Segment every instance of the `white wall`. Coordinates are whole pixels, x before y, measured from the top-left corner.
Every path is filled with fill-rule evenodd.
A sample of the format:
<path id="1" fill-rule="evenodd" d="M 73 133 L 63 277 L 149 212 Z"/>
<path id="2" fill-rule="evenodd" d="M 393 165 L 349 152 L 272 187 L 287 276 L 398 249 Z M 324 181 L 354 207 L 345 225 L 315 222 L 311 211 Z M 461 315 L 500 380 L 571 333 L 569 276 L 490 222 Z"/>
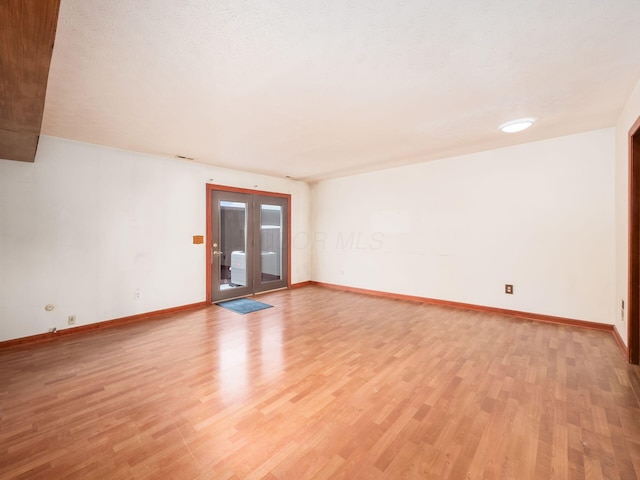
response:
<path id="1" fill-rule="evenodd" d="M 309 231 L 310 191 L 305 183 L 208 166 L 181 160 L 152 156 L 49 137 L 41 137 L 35 164 L 0 160 L 0 341 L 42 333 L 52 327 L 67 328 L 67 316 L 76 315 L 78 325 L 205 301 L 205 245 L 192 245 L 192 235 L 206 235 L 206 182 L 292 194 L 292 236 L 300 236 Z M 292 247 L 292 284 L 310 279 L 309 246 L 303 242 Z M 45 312 L 44 306 L 50 303 L 55 305 L 53 312 Z M 135 298 L 136 289 L 140 291 L 140 299 Z"/>
<path id="2" fill-rule="evenodd" d="M 629 130 L 640 115 L 640 81 L 636 86 L 625 106 L 617 122 L 615 130 L 615 144 L 616 226 L 616 299 L 618 307 L 615 326 L 624 342 L 628 342 L 627 306 L 628 302 L 628 216 L 629 212 L 628 207 L 628 180 L 628 140 Z M 622 299 L 625 303 L 625 309 L 622 313 L 621 304 Z"/>
<path id="3" fill-rule="evenodd" d="M 312 253 L 312 279 L 321 282 L 516 310 L 612 324 L 614 319 L 614 129 L 606 129 L 586 133 L 420 164 L 320 182 L 312 187 L 312 217 L 315 236 Z M 514 284 L 515 295 L 504 295 L 505 283 Z"/>

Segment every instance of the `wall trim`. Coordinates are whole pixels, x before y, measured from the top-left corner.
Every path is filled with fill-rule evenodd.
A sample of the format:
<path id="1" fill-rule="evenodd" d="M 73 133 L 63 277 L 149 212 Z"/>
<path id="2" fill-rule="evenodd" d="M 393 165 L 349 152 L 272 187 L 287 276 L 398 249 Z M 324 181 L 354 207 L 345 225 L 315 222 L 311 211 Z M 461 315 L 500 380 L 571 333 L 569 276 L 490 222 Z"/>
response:
<path id="1" fill-rule="evenodd" d="M 628 348 L 625 344 L 619 332 L 618 331 L 617 327 L 614 326 L 612 333 L 617 344 L 624 356 L 626 361 L 628 361 L 629 356 L 629 352 Z"/>
<path id="2" fill-rule="evenodd" d="M 314 285 L 325 288 L 347 292 L 363 294 L 392 299 L 403 300 L 491 313 L 495 313 L 542 322 L 567 325 L 603 331 L 610 331 L 626 359 L 628 350 L 614 325 L 540 314 L 458 302 L 366 289 L 314 281 L 310 280 L 293 284 L 288 288 L 296 289 Z M 0 341 L 0 349 L 37 343 L 52 341 L 65 336 L 78 334 L 101 329 L 114 327 L 135 322 L 149 320 L 156 317 L 211 306 L 207 301 L 133 315 L 60 330 L 55 333 L 46 333 L 2 341 Z"/>
<path id="3" fill-rule="evenodd" d="M 93 323 L 59 330 L 55 333 L 46 333 L 2 341 L 0 341 L 0 350 L 9 347 L 27 345 L 35 343 L 40 343 L 52 341 L 59 338 L 101 329 L 110 328 L 122 325 L 151 319 L 160 316 L 191 310 L 211 305 L 205 302 L 200 302 L 191 304 L 159 310 L 103 321 Z"/>
<path id="4" fill-rule="evenodd" d="M 497 313 L 520 318 L 542 322 L 573 326 L 603 331 L 613 331 L 614 325 L 547 315 L 513 310 L 444 300 L 373 290 L 359 288 L 326 283 L 323 282 L 311 281 L 312 285 L 343 291 L 371 295 L 386 298 L 401 300 L 406 300 L 442 306 L 446 306 L 491 313 Z"/>

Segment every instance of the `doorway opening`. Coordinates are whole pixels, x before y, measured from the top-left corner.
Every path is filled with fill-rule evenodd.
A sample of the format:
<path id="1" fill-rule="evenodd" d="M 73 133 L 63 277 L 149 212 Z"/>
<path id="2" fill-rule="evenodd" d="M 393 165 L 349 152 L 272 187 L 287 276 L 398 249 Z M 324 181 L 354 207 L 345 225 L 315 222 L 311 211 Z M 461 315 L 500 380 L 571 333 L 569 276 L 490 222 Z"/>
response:
<path id="1" fill-rule="evenodd" d="M 211 303 L 290 286 L 290 195 L 207 184 L 207 301 Z"/>
<path id="2" fill-rule="evenodd" d="M 629 363 L 640 364 L 640 241 L 640 117 L 629 131 L 629 287 L 628 299 L 629 303 L 628 318 L 628 342 Z"/>

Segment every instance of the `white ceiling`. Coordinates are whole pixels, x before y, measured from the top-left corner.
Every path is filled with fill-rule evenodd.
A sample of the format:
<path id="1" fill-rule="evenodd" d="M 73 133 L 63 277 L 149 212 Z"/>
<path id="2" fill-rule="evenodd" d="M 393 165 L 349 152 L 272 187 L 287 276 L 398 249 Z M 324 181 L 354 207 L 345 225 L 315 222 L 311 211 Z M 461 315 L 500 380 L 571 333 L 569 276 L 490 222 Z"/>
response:
<path id="1" fill-rule="evenodd" d="M 613 126 L 629 94 L 640 78 L 640 54 L 637 46 L 640 17 L 639 0 L 339 0 L 62 0 L 48 87 L 42 134 L 160 155 L 185 155 L 215 165 L 311 181 Z M 520 117 L 535 117 L 538 123 L 525 132 L 508 135 L 496 130 L 501 123 Z"/>

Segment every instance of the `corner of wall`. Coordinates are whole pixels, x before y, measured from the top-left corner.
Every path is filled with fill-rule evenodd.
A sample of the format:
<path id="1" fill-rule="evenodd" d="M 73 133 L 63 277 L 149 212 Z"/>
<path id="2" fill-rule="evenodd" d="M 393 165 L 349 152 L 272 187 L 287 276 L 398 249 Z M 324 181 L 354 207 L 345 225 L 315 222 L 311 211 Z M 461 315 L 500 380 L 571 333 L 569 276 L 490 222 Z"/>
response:
<path id="1" fill-rule="evenodd" d="M 615 327 L 626 346 L 628 342 L 628 325 L 626 308 L 628 301 L 628 234 L 628 184 L 629 180 L 628 171 L 628 140 L 629 130 L 640 115 L 640 80 L 634 88 L 619 117 L 615 127 L 615 237 L 616 251 L 615 255 L 616 261 L 616 311 L 619 312 L 615 320 Z M 622 306 L 623 300 L 625 305 L 624 310 Z"/>

